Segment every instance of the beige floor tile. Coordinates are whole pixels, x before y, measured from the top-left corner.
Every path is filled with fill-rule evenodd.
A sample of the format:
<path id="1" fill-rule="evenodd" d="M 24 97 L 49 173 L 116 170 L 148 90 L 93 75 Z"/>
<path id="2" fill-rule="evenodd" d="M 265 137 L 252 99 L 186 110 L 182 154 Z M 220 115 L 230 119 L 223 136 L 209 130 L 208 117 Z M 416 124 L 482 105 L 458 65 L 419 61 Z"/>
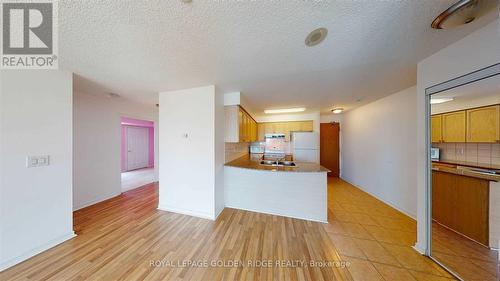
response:
<path id="1" fill-rule="evenodd" d="M 340 222 L 340 223 L 345 231 L 346 235 L 347 235 L 354 238 L 366 239 L 373 240 L 374 238 L 364 227 L 357 223 L 352 223 Z"/>
<path id="2" fill-rule="evenodd" d="M 352 276 L 354 281 L 373 281 L 384 280 L 383 278 L 371 262 L 364 260 L 351 257 L 343 256 L 341 255 L 342 260 L 348 261 L 350 263 L 348 269 Z"/>
<path id="3" fill-rule="evenodd" d="M 373 225 L 377 226 L 379 225 L 372 217 L 367 214 L 359 213 L 354 213 L 353 215 L 357 223 L 358 223 L 364 226 L 367 225 Z"/>
<path id="4" fill-rule="evenodd" d="M 443 269 L 429 258 L 422 255 L 418 253 L 413 249 L 411 247 L 385 243 L 382 243 L 382 246 L 388 250 L 398 261 L 405 268 L 413 270 L 431 274 L 440 276 L 449 277 L 450 275 Z"/>
<path id="5" fill-rule="evenodd" d="M 391 266 L 386 264 L 374 263 L 373 264 L 377 270 L 382 276 L 386 281 L 403 281 L 401 280 L 409 281 L 416 280 L 410 273 L 408 270 L 400 267 Z"/>
<path id="6" fill-rule="evenodd" d="M 367 258 L 369 260 L 373 262 L 377 262 L 397 266 L 401 266 L 401 264 L 383 247 L 376 241 L 370 240 L 354 239 L 355 245 L 360 249 Z"/>
<path id="7" fill-rule="evenodd" d="M 353 238 L 347 236 L 336 234 L 329 234 L 329 236 L 338 252 L 342 255 L 359 258 L 364 259 L 366 259 L 366 257 L 361 250 L 357 245 L 353 239 Z"/>
<path id="8" fill-rule="evenodd" d="M 383 227 L 377 226 L 365 226 L 364 228 L 378 241 L 388 243 L 396 244 L 400 245 L 411 246 L 415 244 L 416 240 L 416 233 L 410 233 L 412 232 L 393 230 L 387 229 Z"/>

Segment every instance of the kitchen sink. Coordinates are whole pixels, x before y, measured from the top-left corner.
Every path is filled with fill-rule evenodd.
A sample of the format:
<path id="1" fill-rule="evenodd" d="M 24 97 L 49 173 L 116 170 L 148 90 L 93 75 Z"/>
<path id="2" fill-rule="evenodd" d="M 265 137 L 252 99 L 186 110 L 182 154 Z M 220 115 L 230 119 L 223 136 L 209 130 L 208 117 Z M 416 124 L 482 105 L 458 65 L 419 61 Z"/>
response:
<path id="1" fill-rule="evenodd" d="M 295 167 L 296 165 L 294 162 L 290 161 L 279 161 L 267 160 L 263 160 L 259 163 L 262 165 L 277 166 L 291 167 Z"/>

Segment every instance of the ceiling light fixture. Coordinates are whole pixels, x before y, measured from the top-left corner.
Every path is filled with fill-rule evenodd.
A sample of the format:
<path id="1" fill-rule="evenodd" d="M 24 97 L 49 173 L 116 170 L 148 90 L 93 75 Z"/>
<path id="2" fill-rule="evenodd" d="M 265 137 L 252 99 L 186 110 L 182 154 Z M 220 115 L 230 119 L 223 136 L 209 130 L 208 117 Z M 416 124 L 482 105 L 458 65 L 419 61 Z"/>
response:
<path id="1" fill-rule="evenodd" d="M 431 27 L 435 29 L 449 29 L 465 24 L 467 24 L 495 9 L 496 5 L 496 1 L 486 0 L 460 0 L 443 12 L 432 22 Z"/>
<path id="2" fill-rule="evenodd" d="M 264 113 L 267 114 L 272 114 L 287 113 L 291 113 L 302 112 L 306 110 L 306 108 L 289 108 L 287 109 L 272 109 L 264 110 Z"/>
<path id="3" fill-rule="evenodd" d="M 342 108 L 335 108 L 330 111 L 334 114 L 339 114 L 343 112 L 345 110 Z"/>
<path id="4" fill-rule="evenodd" d="M 319 28 L 314 30 L 306 37 L 305 41 L 305 45 L 309 47 L 312 47 L 317 45 L 321 43 L 326 37 L 328 33 L 328 30 L 325 28 Z"/>
<path id="5" fill-rule="evenodd" d="M 438 104 L 447 102 L 452 101 L 455 99 L 453 98 L 431 98 L 430 103 L 431 104 Z"/>

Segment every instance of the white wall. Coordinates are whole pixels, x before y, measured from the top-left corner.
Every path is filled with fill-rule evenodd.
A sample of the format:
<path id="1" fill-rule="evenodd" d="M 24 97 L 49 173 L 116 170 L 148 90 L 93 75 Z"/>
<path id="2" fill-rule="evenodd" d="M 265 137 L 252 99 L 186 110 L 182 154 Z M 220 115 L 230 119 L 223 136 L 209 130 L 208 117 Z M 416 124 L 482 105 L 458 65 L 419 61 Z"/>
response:
<path id="1" fill-rule="evenodd" d="M 431 106 L 431 114 L 436 114 L 448 112 L 452 111 L 461 110 L 477 107 L 480 107 L 495 104 L 500 104 L 500 90 L 498 95 L 488 96 L 483 97 L 474 99 L 459 99 L 452 101 L 444 103 L 439 104 L 435 104 Z"/>
<path id="2" fill-rule="evenodd" d="M 21 71 L 1 71 L 1 101 L 0 105 L 1 121 L 1 154 L 0 159 L 2 175 L 0 183 L 0 270 L 7 268 L 55 245 L 73 237 L 72 210 L 72 73 L 63 71 L 25 70 Z M 50 155 L 50 166 L 26 168 L 26 159 L 27 155 Z"/>
<path id="3" fill-rule="evenodd" d="M 176 91 L 165 92 L 159 93 L 160 107 L 160 124 L 159 128 L 160 152 L 159 174 L 160 180 L 159 209 L 210 219 L 215 219 L 222 209 L 220 199 L 223 195 L 223 183 L 224 145 L 224 120 L 223 95 L 217 94 L 214 86 L 203 87 Z"/>
<path id="4" fill-rule="evenodd" d="M 416 217 L 417 209 L 416 196 L 417 192 L 416 185 L 416 87 L 412 87 L 347 112 L 343 115 L 342 132 L 342 178 L 412 217 Z"/>
<path id="5" fill-rule="evenodd" d="M 284 114 L 277 114 L 259 115 L 254 117 L 257 122 L 276 122 L 297 121 L 308 121 L 313 120 L 313 129 L 316 133 L 320 131 L 320 112 L 314 112 L 312 113 L 306 113 Z"/>
<path id="6" fill-rule="evenodd" d="M 500 62 L 500 20 L 498 19 L 493 22 L 431 56 L 425 59 L 418 64 L 417 78 L 417 141 L 418 160 L 417 164 L 418 202 L 418 224 L 416 249 L 423 253 L 427 251 L 427 246 L 426 203 L 426 144 L 425 140 L 426 136 L 425 113 L 425 89 L 436 84 L 452 79 Z"/>
<path id="7" fill-rule="evenodd" d="M 320 123 L 329 123 L 333 122 L 342 123 L 344 114 L 321 114 L 320 117 Z"/>
<path id="8" fill-rule="evenodd" d="M 131 117 L 155 122 L 155 163 L 158 163 L 157 129 L 158 125 L 158 109 L 153 105 L 149 106 L 141 104 L 122 98 L 112 98 L 103 95 L 78 92 L 74 92 L 74 118 L 73 122 L 74 130 L 73 134 L 74 144 L 74 159 L 73 204 L 75 210 L 85 207 L 121 194 L 121 156 L 120 152 L 121 142 L 121 117 Z M 157 180 L 157 165 L 155 164 L 155 176 Z"/>

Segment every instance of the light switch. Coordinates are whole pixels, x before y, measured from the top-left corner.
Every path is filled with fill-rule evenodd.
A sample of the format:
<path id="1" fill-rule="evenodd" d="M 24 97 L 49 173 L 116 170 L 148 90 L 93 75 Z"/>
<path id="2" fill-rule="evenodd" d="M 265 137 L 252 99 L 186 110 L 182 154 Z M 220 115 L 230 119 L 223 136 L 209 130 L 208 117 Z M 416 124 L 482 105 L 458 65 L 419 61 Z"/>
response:
<path id="1" fill-rule="evenodd" d="M 49 155 L 44 155 L 42 156 L 27 156 L 26 161 L 26 167 L 31 168 L 31 167 L 48 166 L 50 161 L 49 162 L 50 158 Z"/>

